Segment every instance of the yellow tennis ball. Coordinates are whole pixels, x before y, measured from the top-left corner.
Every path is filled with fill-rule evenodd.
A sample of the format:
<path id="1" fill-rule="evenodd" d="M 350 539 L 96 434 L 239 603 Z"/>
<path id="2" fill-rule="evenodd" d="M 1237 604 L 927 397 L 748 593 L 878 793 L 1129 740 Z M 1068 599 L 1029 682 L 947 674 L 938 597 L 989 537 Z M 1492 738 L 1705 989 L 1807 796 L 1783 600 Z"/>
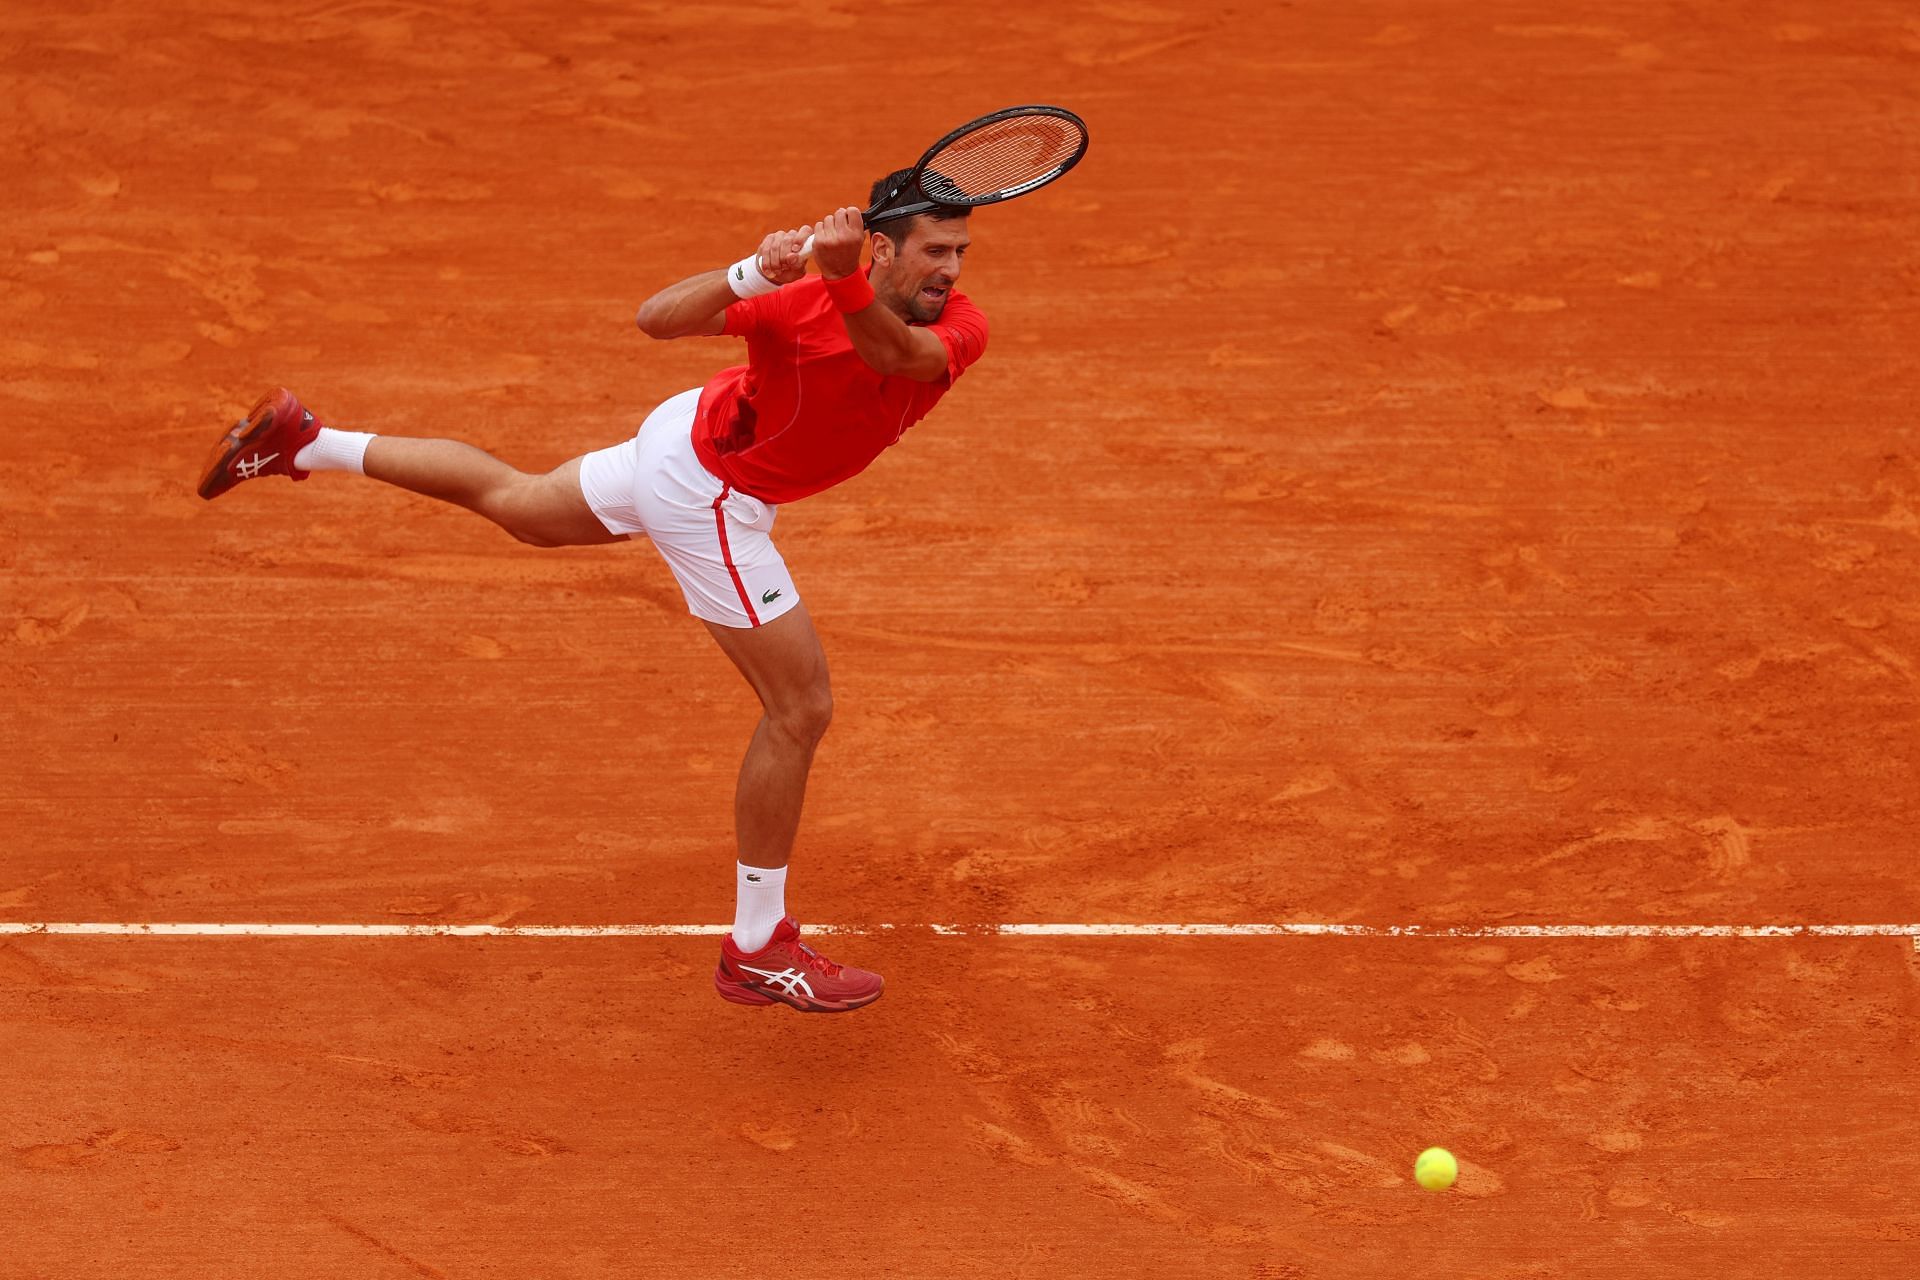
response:
<path id="1" fill-rule="evenodd" d="M 1441 1191 L 1450 1187 L 1456 1180 L 1458 1169 L 1455 1157 L 1444 1148 L 1434 1147 L 1422 1151 L 1417 1158 L 1415 1166 L 1415 1179 L 1421 1187 L 1431 1191 Z"/>

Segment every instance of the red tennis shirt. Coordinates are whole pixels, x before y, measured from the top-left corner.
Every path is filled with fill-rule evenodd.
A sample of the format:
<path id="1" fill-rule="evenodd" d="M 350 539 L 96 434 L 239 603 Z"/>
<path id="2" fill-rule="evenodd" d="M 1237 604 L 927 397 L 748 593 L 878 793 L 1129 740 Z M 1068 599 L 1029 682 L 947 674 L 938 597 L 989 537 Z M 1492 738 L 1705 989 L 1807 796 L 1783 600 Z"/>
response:
<path id="1" fill-rule="evenodd" d="M 820 276 L 810 276 L 765 295 L 732 303 L 725 311 L 724 333 L 747 338 L 749 364 L 721 371 L 702 390 L 692 431 L 696 455 L 709 471 L 738 490 L 775 505 L 799 500 L 858 474 L 936 404 L 957 377 L 983 354 L 989 333 L 984 313 L 959 291 L 950 292 L 940 318 L 926 327 L 940 338 L 949 356 L 945 375 L 933 383 L 878 373 L 858 354 Z"/>

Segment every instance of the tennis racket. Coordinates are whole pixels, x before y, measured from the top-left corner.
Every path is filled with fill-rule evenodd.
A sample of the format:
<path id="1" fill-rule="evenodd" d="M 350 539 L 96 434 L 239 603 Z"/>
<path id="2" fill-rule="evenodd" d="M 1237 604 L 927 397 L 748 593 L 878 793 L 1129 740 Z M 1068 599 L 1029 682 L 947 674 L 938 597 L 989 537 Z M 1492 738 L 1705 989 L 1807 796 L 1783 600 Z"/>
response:
<path id="1" fill-rule="evenodd" d="M 928 149 L 903 181 L 886 191 L 862 216 L 867 228 L 945 207 L 971 208 L 1016 198 L 1051 183 L 1072 169 L 1086 153 L 1090 138 L 1084 121 L 1073 112 L 1056 106 L 1030 105 L 1007 108 L 981 117 L 950 132 Z M 810 236 L 801 249 L 803 257 L 811 253 L 814 239 Z M 892 204 L 905 195 L 906 203 Z"/>

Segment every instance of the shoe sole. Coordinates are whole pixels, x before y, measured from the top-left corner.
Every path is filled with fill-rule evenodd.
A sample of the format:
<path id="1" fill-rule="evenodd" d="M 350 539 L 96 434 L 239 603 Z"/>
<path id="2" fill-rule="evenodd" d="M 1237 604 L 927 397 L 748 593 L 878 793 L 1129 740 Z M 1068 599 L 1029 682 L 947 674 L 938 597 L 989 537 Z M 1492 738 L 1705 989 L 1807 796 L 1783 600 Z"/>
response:
<path id="1" fill-rule="evenodd" d="M 211 500 L 240 483 L 243 478 L 231 476 L 227 469 L 233 458 L 274 423 L 276 404 L 269 398 L 227 432 L 216 445 L 197 486 L 197 494 L 205 500 Z"/>
<path id="2" fill-rule="evenodd" d="M 760 1007 L 779 1003 L 802 1013 L 824 1013 L 847 1012 L 864 1007 L 878 1000 L 883 993 L 884 985 L 869 995 L 850 1001 L 838 1003 L 811 1002 L 801 1003 L 764 993 L 749 986 L 725 978 L 723 971 L 717 968 L 714 980 L 715 988 L 721 998 L 735 1004 Z"/>

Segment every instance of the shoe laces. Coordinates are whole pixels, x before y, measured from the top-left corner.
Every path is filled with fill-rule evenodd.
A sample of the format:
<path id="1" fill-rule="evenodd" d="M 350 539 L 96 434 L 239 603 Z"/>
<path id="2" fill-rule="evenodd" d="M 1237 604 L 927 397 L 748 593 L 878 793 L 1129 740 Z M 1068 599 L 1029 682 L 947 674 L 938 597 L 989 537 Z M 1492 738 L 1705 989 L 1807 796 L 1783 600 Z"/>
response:
<path id="1" fill-rule="evenodd" d="M 843 969 L 842 965 L 829 960 L 806 943 L 797 939 L 791 944 L 793 950 L 805 966 L 828 977 L 838 977 Z"/>

